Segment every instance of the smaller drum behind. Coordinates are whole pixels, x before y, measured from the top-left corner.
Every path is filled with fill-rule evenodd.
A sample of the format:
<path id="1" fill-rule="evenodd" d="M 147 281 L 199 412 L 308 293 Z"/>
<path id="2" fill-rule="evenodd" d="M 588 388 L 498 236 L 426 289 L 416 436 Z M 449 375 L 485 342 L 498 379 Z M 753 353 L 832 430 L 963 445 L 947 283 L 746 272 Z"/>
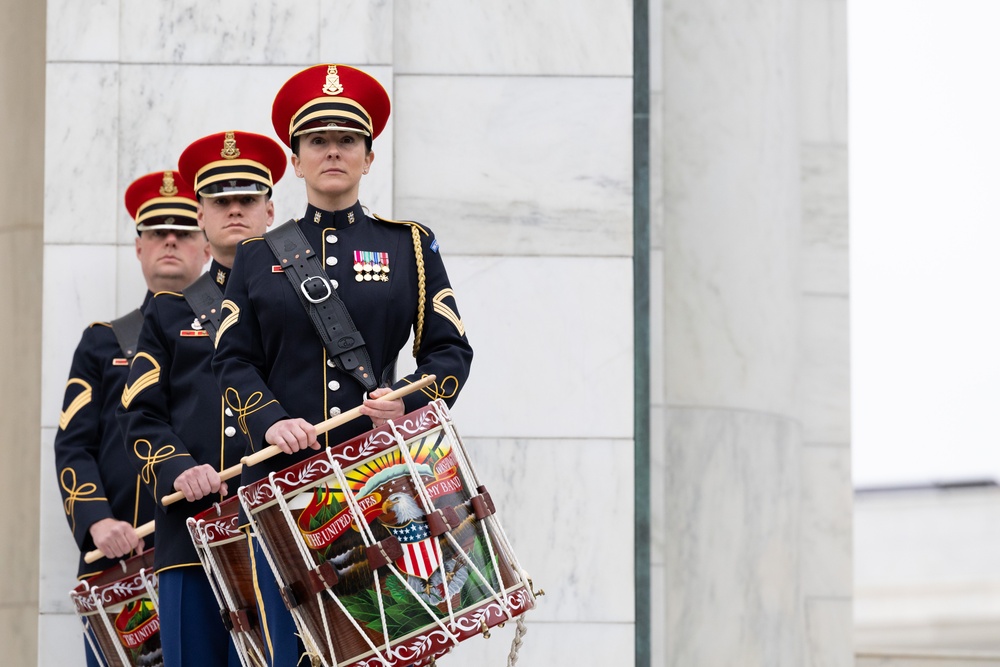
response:
<path id="1" fill-rule="evenodd" d="M 157 578 L 153 571 L 153 548 L 131 558 L 79 583 L 69 594 L 78 615 L 97 640 L 97 646 L 92 648 L 108 667 L 160 667 L 163 663 L 159 632 L 159 621 L 157 607 Z"/>
<path id="2" fill-rule="evenodd" d="M 234 496 L 187 520 L 188 528 L 220 607 L 223 622 L 229 630 L 244 667 L 262 667 L 266 665 L 263 638 L 257 608 L 247 534 L 238 527 L 239 500 Z"/>

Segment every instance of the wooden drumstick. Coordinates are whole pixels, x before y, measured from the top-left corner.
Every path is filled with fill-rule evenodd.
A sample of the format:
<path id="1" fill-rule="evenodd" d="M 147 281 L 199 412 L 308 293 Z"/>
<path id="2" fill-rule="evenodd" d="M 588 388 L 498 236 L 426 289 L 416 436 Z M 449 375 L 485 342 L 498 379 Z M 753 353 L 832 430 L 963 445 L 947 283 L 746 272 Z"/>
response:
<path id="1" fill-rule="evenodd" d="M 248 457 L 243 457 L 240 463 L 220 471 L 220 480 L 225 481 L 240 475 L 244 464 L 253 465 L 270 458 L 283 451 L 276 446 L 272 445 Z M 361 415 L 360 406 L 315 425 L 317 435 L 324 433 Z M 379 400 L 394 400 L 427 386 L 436 380 L 436 376 L 430 375 L 420 380 L 393 391 L 379 398 Z M 183 492 L 178 491 L 164 497 L 161 502 L 164 506 L 168 506 L 185 498 Z"/>
<path id="2" fill-rule="evenodd" d="M 362 415 L 359 406 L 319 423 L 315 427 L 317 436 L 327 432 Z M 392 391 L 378 399 L 392 401 L 424 388 L 436 381 L 436 375 L 428 375 L 413 383 Z M 243 465 L 253 466 L 273 457 L 283 451 L 278 446 L 274 445 L 269 446 L 251 455 L 242 458 Z"/>
<path id="3" fill-rule="evenodd" d="M 154 521 L 150 521 L 137 527 L 136 530 L 137 537 L 141 539 L 153 533 L 154 531 Z M 104 557 L 104 553 L 98 549 L 86 553 L 84 557 L 85 563 L 90 564 Z"/>
<path id="4" fill-rule="evenodd" d="M 241 463 L 227 468 L 220 472 L 220 477 L 223 481 L 236 477 L 241 473 L 243 465 L 255 465 L 282 452 L 281 448 L 271 445 L 258 452 L 243 458 Z M 329 431 L 338 426 L 361 416 L 360 406 L 315 425 L 316 434 L 320 435 Z M 428 386 L 437 380 L 435 375 L 429 375 L 417 381 L 390 392 L 378 400 L 395 400 Z M 136 528 L 138 537 L 144 537 L 154 532 L 154 522 L 151 521 Z M 184 498 L 184 494 L 178 491 L 163 498 L 162 502 L 164 506 L 172 504 Z M 84 559 L 89 565 L 105 555 L 99 550 L 94 550 L 85 555 Z"/>

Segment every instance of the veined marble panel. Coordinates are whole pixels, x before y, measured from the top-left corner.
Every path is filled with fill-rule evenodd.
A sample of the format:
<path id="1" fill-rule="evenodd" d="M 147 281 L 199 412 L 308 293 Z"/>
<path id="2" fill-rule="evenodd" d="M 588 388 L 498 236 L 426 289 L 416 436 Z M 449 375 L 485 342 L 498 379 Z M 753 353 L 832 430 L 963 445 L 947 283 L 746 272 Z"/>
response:
<path id="1" fill-rule="evenodd" d="M 855 667 L 852 603 L 850 597 L 836 599 L 820 598 L 807 599 L 805 603 L 805 616 L 807 639 L 807 660 L 804 664 L 810 667 Z"/>
<path id="2" fill-rule="evenodd" d="M 153 3 L 143 0 L 121 0 L 121 23 L 128 28 L 122 31 L 120 49 L 122 63 L 254 64 L 261 65 L 314 63 L 318 56 L 319 34 L 319 3 L 315 0 L 290 2 L 279 0 L 267 0 L 251 3 L 240 0 L 218 0 L 208 3 L 191 0 L 169 0 Z"/>
<path id="3" fill-rule="evenodd" d="M 114 62 L 118 60 L 120 28 L 119 20 L 120 0 L 46 0 L 46 9 L 48 18 L 46 22 L 46 58 L 47 62 L 58 61 Z"/>
<path id="4" fill-rule="evenodd" d="M 449 236 L 438 236 L 465 329 L 475 352 L 470 378 L 456 405 L 470 435 L 496 437 L 571 438 L 632 438 L 632 335 L 631 262 L 623 258 L 576 258 L 472 257 L 452 255 Z M 400 355 L 397 376 L 401 376 L 415 367 L 407 345 Z"/>
<path id="5" fill-rule="evenodd" d="M 117 170 L 119 67 L 113 64 L 70 64 L 47 64 L 46 72 L 45 193 L 45 226 L 44 237 L 46 243 L 112 243 L 116 237 L 115 230 L 118 208 L 123 206 L 115 187 Z"/>
<path id="6" fill-rule="evenodd" d="M 666 414 L 667 469 L 653 472 L 665 476 L 666 494 L 664 506 L 653 508 L 654 520 L 663 521 L 666 533 L 665 590 L 653 592 L 666 602 L 666 627 L 652 629 L 667 636 L 667 665 L 678 667 L 697 665 L 756 667 L 798 667 L 806 663 L 803 624 L 789 621 L 801 617 L 799 524 L 801 431 L 791 420 L 767 414 L 726 410 L 671 408 Z"/>
<path id="7" fill-rule="evenodd" d="M 40 495 L 39 508 L 40 520 L 39 595 L 39 609 L 41 613 L 73 613 L 73 607 L 67 593 L 77 584 L 78 549 L 67 521 L 58 485 L 53 446 L 57 428 L 47 427 L 42 429 Z"/>
<path id="8" fill-rule="evenodd" d="M 46 270 L 43 292 L 42 361 L 42 390 L 41 413 L 43 426 L 56 426 L 62 405 L 63 391 L 68 377 L 73 354 L 87 325 L 95 321 L 106 321 L 117 316 L 115 302 L 115 246 L 81 246 L 45 245 L 44 262 Z M 84 270 L 87 280 L 81 280 Z"/>
<path id="9" fill-rule="evenodd" d="M 592 623 L 630 623 L 634 621 L 633 558 L 633 449 L 631 441 L 609 440 L 499 440 L 469 437 L 464 433 L 463 416 L 456 410 L 453 416 L 481 482 L 487 486 L 496 505 L 498 518 L 509 538 L 522 567 L 531 575 L 535 587 L 546 590 L 531 617 L 545 621 Z"/>
<path id="10" fill-rule="evenodd" d="M 405 3 L 396 3 L 391 0 L 339 0 L 335 2 L 319 2 L 320 25 L 319 42 L 319 62 L 357 64 L 391 64 L 393 60 L 393 33 L 395 9 Z"/>
<path id="11" fill-rule="evenodd" d="M 800 77 L 800 132 L 804 141 L 846 145 L 848 140 L 847 7 L 847 0 L 805 0 L 798 3 L 799 21 L 799 66 L 804 75 Z"/>
<path id="12" fill-rule="evenodd" d="M 804 292 L 847 295 L 849 291 L 849 223 L 848 200 L 848 155 L 845 145 L 817 144 L 804 144 L 801 149 L 802 171 L 802 288 Z"/>
<path id="13" fill-rule="evenodd" d="M 797 348 L 801 203 L 800 142 L 797 130 L 797 17 L 794 0 L 784 0 L 738 4 L 684 0 L 665 6 L 663 45 L 663 139 L 659 149 L 667 157 L 663 173 L 664 280 L 667 399 L 668 404 L 726 406 L 782 414 L 792 414 Z"/>
<path id="14" fill-rule="evenodd" d="M 665 566 L 654 561 L 650 566 L 650 627 L 649 648 L 652 665 L 667 665 L 668 648 L 671 640 L 662 629 L 666 627 L 667 602 L 665 598 L 666 582 Z"/>
<path id="15" fill-rule="evenodd" d="M 43 613 L 38 616 L 38 666 L 43 667 L 58 665 L 60 667 L 85 667 L 84 639 L 81 622 L 75 613 Z"/>
<path id="16" fill-rule="evenodd" d="M 530 611 L 526 618 L 527 631 L 518 655 L 517 667 L 546 667 L 576 665 L 581 667 L 629 665 L 633 662 L 635 632 L 633 624 L 607 623 L 564 623 L 538 622 Z M 493 630 L 491 639 L 486 640 L 476 637 L 463 642 L 442 660 L 440 664 L 471 665 L 505 665 L 514 635 L 513 623 L 508 623 L 503 629 Z"/>
<path id="17" fill-rule="evenodd" d="M 193 141 L 205 135 L 237 128 L 275 138 L 270 116 L 273 98 L 283 83 L 303 67 L 147 65 L 122 66 L 121 148 L 118 174 L 119 202 L 128 185 L 138 176 L 176 164 L 181 153 Z M 393 124 L 391 119 L 375 145 L 376 160 L 371 173 L 362 183 L 361 200 L 371 211 L 392 216 Z M 284 176 L 274 188 L 275 218 L 278 223 L 302 214 L 306 205 L 305 187 L 289 165 Z M 122 203 L 119 207 L 119 243 L 133 243 L 134 225 Z M 391 96 L 392 70 L 386 67 L 368 67 L 368 71 L 383 83 Z M 210 93 L 219 103 L 209 104 L 202 101 Z"/>
<path id="18" fill-rule="evenodd" d="M 849 446 L 827 446 L 807 445 L 802 448 L 801 461 L 801 556 L 802 592 L 806 597 L 849 598 L 853 590 L 853 536 L 852 532 L 853 488 L 851 478 L 851 459 Z"/>
<path id="19" fill-rule="evenodd" d="M 395 62 L 400 71 L 418 74 L 442 74 L 632 76 L 632 3 L 624 0 L 551 0 L 544 2 L 509 0 L 502 2 L 471 3 L 458 0 L 409 0 L 396 3 Z"/>
<path id="20" fill-rule="evenodd" d="M 450 240 L 452 250 L 464 254 L 505 255 L 631 255 L 632 182 L 631 79 L 586 77 L 490 77 L 396 76 L 396 204 L 401 218 L 422 220 Z"/>
<path id="21" fill-rule="evenodd" d="M 799 383 L 798 398 L 806 442 L 848 444 L 851 438 L 850 349 L 850 304 L 848 298 L 839 296 L 803 295 L 801 302 L 801 335 L 802 357 L 798 375 Z"/>

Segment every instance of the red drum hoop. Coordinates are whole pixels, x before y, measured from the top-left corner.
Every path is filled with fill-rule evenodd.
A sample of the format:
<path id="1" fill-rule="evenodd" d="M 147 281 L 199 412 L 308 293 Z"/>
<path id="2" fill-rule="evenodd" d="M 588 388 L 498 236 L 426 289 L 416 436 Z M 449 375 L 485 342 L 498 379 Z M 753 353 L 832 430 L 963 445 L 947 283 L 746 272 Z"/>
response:
<path id="1" fill-rule="evenodd" d="M 78 615 L 96 639 L 96 646 L 89 632 L 86 638 L 97 657 L 108 667 L 153 667 L 162 664 L 162 652 L 159 634 L 157 579 L 153 569 L 153 548 L 80 582 L 69 594 Z"/>
<path id="2" fill-rule="evenodd" d="M 327 667 L 388 667 L 429 664 L 462 641 L 519 616 L 534 606 L 535 597 L 500 524 L 488 494 L 477 478 L 444 403 L 440 400 L 239 490 L 241 500 L 312 660 Z"/>
<path id="3" fill-rule="evenodd" d="M 264 651 L 264 642 L 257 607 L 247 535 L 239 526 L 239 500 L 234 496 L 186 520 L 187 526 L 220 608 L 223 621 L 230 633 L 243 667 L 262 667 L 267 664 Z"/>

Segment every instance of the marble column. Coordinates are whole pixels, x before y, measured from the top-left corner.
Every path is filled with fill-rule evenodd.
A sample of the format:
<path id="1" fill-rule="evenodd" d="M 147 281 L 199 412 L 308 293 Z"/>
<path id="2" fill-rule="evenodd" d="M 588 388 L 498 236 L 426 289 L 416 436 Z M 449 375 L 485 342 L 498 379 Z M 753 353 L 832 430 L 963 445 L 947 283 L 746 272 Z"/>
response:
<path id="1" fill-rule="evenodd" d="M 849 600 L 849 531 L 838 530 L 825 542 L 806 527 L 822 521 L 849 528 L 849 476 L 833 476 L 833 494 L 817 499 L 810 491 L 830 476 L 806 446 L 814 394 L 826 399 L 832 392 L 826 377 L 815 373 L 816 359 L 839 349 L 840 336 L 818 337 L 811 301 L 803 295 L 804 159 L 801 126 L 811 100 L 800 91 L 801 80 L 830 74 L 802 57 L 803 3 L 792 0 L 666 0 L 653 6 L 652 103 L 653 220 L 652 289 L 653 629 L 654 665 L 789 667 L 850 664 L 850 633 L 829 645 L 825 630 L 816 644 L 808 613 L 814 559 L 826 552 L 839 573 L 847 572 L 846 593 Z M 841 628 L 850 624 L 850 604 L 834 611 Z M 818 318 L 846 336 L 846 320 Z M 836 404 L 835 419 L 846 419 L 846 405 Z M 834 355 L 832 363 L 846 369 L 846 358 Z M 830 21 L 835 34 L 843 25 Z"/>
<path id="2" fill-rule="evenodd" d="M 45 64 L 45 2 L 1 1 L 0 6 L 2 41 L 5 57 L 0 60 L 0 152 L 3 156 L 0 173 L 5 195 L 4 214 L 0 218 L 0 243 L 6 252 L 0 276 L 0 351 L 0 402 L 4 413 L 0 450 L 5 454 L 0 470 L 0 502 L 4 509 L 0 523 L 4 537 L 0 546 L 0 561 L 4 566 L 4 575 L 0 584 L 0 643 L 4 665 L 33 665 L 36 660 L 38 592 L 38 525 L 36 508 L 39 496 L 39 422 L 41 345 L 40 340 L 41 317 L 43 172 Z"/>

